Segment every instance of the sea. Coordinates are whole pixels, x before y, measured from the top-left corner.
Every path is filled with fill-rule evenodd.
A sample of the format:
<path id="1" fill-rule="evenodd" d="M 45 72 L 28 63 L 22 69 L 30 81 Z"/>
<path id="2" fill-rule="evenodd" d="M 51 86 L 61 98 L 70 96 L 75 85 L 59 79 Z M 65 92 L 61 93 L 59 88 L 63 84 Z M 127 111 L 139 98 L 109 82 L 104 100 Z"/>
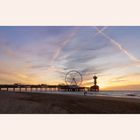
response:
<path id="1" fill-rule="evenodd" d="M 102 96 L 115 97 L 119 97 L 123 98 L 121 97 L 126 98 L 140 98 L 140 91 L 102 91 L 98 92 L 86 92 L 85 95 L 88 96 Z M 82 95 L 83 97 L 84 93 L 85 92 L 52 92 L 50 93 L 63 94 L 78 95 Z"/>
<path id="2" fill-rule="evenodd" d="M 58 94 L 73 95 L 85 96 L 86 95 L 87 96 L 103 96 L 114 97 L 129 98 L 140 98 L 140 91 L 107 91 L 93 92 L 86 92 L 85 95 L 84 95 L 84 92 L 63 92 L 49 91 L 45 92 L 41 91 L 43 92 L 40 91 L 39 93 L 47 93 Z"/>
<path id="3" fill-rule="evenodd" d="M 115 97 L 119 97 L 123 98 L 121 97 L 128 98 L 140 98 L 140 91 L 107 91 L 91 92 L 87 91 L 85 94 L 87 96 L 102 96 Z M 71 95 L 75 95 L 84 96 L 84 90 L 83 92 L 72 92 L 56 91 L 45 91 L 37 90 L 39 91 L 34 90 L 31 92 L 36 93 L 44 93 L 48 94 L 46 93 L 56 94 L 60 94 Z M 10 92 L 5 91 L 1 91 L 0 93 L 8 93 Z M 11 91 L 10 93 L 11 93 L 15 93 Z M 23 89 L 22 92 L 25 92 Z"/>

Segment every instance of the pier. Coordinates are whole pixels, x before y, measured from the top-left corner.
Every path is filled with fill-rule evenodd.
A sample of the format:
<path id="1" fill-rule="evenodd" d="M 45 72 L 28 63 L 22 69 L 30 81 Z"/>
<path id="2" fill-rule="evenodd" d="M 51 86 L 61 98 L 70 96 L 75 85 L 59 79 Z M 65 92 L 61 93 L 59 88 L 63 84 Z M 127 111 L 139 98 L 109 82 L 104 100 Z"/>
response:
<path id="1" fill-rule="evenodd" d="M 6 91 L 21 92 L 31 92 L 36 91 L 36 92 L 38 91 L 45 92 L 49 91 L 47 92 L 54 91 L 61 91 L 59 92 L 65 91 L 63 92 L 68 91 L 74 91 L 72 92 L 77 91 L 85 91 L 86 89 L 86 87 L 77 87 L 79 86 L 75 87 L 71 87 L 66 85 L 44 85 L 46 84 L 38 85 L 27 85 L 13 84 L 14 85 L 10 84 L 12 85 L 0 85 L 0 91 Z"/>

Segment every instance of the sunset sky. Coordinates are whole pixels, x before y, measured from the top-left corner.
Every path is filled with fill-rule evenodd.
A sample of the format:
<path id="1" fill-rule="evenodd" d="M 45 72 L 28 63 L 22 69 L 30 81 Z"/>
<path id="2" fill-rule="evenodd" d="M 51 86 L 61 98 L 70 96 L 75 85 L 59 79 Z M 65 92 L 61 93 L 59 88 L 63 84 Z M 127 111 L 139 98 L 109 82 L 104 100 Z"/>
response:
<path id="1" fill-rule="evenodd" d="M 122 90 L 132 89 L 133 90 L 140 90 L 140 27 L 129 26 L 110 26 L 106 27 L 84 26 L 57 26 L 59 27 L 51 26 L 28 26 L 24 27 L 20 26 L 10 27 L 1 26 L 0 29 L 0 84 L 11 84 L 15 83 L 32 84 L 58 84 L 65 83 L 65 74 L 71 70 L 78 70 L 83 76 L 83 86 L 91 86 L 93 83 L 93 74 L 96 74 L 98 77 L 98 84 L 101 89 Z"/>

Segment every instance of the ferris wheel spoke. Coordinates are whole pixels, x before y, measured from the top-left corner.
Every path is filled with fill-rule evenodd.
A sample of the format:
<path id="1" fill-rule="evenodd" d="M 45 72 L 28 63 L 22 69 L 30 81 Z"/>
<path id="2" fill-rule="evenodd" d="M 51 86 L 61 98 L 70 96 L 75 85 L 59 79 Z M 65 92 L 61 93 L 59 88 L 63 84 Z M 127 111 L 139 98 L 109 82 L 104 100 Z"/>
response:
<path id="1" fill-rule="evenodd" d="M 71 85 L 73 85 L 73 78 L 71 81 Z"/>
<path id="2" fill-rule="evenodd" d="M 72 80 L 75 82 L 75 83 L 77 87 L 77 83 L 75 79 Z"/>

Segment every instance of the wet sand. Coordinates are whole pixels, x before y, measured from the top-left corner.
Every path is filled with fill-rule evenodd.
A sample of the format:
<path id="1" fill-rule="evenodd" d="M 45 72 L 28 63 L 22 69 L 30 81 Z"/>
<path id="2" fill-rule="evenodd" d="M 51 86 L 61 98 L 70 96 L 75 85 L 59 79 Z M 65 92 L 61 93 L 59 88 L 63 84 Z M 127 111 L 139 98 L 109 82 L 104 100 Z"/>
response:
<path id="1" fill-rule="evenodd" d="M 0 93 L 0 113 L 3 114 L 139 114 L 140 112 L 140 99 L 123 98 L 111 97 L 95 96 L 91 96 L 71 95 L 54 94 L 32 93 L 9 93 L 3 94 L 5 93 Z"/>

